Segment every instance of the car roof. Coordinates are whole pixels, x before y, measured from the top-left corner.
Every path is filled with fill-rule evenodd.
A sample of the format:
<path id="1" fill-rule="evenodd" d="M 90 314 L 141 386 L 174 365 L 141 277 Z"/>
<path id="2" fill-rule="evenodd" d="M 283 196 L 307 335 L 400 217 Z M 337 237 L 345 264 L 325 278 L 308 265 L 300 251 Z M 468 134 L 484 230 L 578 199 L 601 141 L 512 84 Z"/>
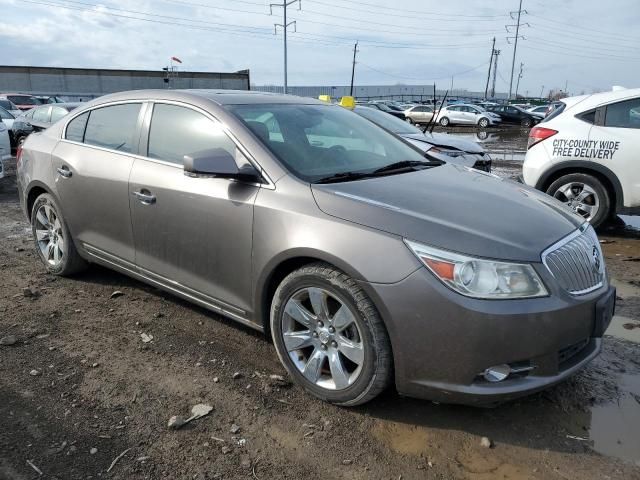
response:
<path id="1" fill-rule="evenodd" d="M 630 98 L 640 97 L 640 88 L 634 88 L 632 89 L 623 89 L 586 95 L 584 95 L 564 98 L 559 101 L 565 103 L 569 108 L 579 104 L 580 108 L 589 109 L 601 105 Z"/>
<path id="2" fill-rule="evenodd" d="M 267 92 L 236 90 L 210 89 L 198 89 L 170 90 L 155 89 L 151 90 L 137 90 L 114 93 L 99 97 L 90 103 L 94 105 L 108 102 L 132 100 L 157 100 L 194 101 L 211 101 L 219 105 L 260 104 L 308 104 L 325 105 L 325 103 L 315 99 Z"/>

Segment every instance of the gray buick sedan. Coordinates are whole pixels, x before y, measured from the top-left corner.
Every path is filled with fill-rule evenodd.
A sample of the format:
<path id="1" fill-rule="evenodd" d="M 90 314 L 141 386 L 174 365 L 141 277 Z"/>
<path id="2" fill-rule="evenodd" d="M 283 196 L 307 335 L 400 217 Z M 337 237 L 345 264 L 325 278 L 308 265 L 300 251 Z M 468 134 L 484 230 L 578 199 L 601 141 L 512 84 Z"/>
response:
<path id="1" fill-rule="evenodd" d="M 609 284 L 599 243 L 592 228 L 550 196 L 486 173 L 433 160 L 407 142 L 345 108 L 305 98 L 253 92 L 156 90 L 127 92 L 104 96 L 79 108 L 43 132 L 30 135 L 18 156 L 18 179 L 22 206 L 32 225 L 36 251 L 50 273 L 71 276 L 91 263 L 104 265 L 269 334 L 282 363 L 296 382 L 320 399 L 347 406 L 366 403 L 394 382 L 399 393 L 444 402 L 488 405 L 543 389 L 574 374 L 600 352 L 603 333 L 614 314 L 615 290 Z"/>

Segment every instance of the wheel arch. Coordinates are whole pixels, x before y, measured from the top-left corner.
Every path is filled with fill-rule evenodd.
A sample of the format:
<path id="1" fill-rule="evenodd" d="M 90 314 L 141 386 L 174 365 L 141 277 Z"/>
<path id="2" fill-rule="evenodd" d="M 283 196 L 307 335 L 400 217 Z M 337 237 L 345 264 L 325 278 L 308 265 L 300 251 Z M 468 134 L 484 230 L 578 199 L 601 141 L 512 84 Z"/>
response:
<path id="1" fill-rule="evenodd" d="M 266 334 L 270 332 L 270 315 L 271 303 L 276 290 L 284 278 L 292 272 L 306 265 L 318 262 L 322 262 L 340 270 L 352 277 L 356 281 L 362 279 L 362 275 L 352 266 L 340 259 L 324 251 L 306 248 L 299 248 L 284 252 L 270 261 L 263 269 L 261 274 L 257 278 L 254 300 L 255 310 L 255 318 Z"/>
<path id="2" fill-rule="evenodd" d="M 33 181 L 26 190 L 25 200 L 25 213 L 29 221 L 31 221 L 31 215 L 33 206 L 37 198 L 44 193 L 48 194 L 54 197 L 54 198 L 59 206 L 60 204 L 56 195 L 43 183 L 39 181 Z"/>
<path id="3" fill-rule="evenodd" d="M 546 192 L 547 188 L 557 179 L 566 174 L 581 173 L 594 176 L 601 181 L 612 197 L 612 204 L 617 212 L 624 206 L 624 195 L 621 183 L 615 174 L 607 167 L 593 162 L 576 160 L 572 161 L 562 162 L 554 166 L 541 175 L 535 186 L 536 189 Z"/>

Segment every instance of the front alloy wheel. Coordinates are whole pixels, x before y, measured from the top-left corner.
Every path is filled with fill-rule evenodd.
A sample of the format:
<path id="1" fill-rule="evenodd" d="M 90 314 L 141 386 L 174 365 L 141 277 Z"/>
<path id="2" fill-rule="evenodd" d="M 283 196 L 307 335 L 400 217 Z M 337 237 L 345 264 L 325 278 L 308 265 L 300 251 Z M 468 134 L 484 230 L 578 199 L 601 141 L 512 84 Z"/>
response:
<path id="1" fill-rule="evenodd" d="M 373 304 L 355 281 L 343 273 L 326 264 L 318 263 L 303 267 L 287 276 L 276 290 L 271 309 L 271 332 L 279 358 L 292 377 L 305 389 L 320 399 L 346 406 L 362 404 L 372 399 L 388 385 L 391 375 L 391 349 L 385 328 Z"/>
<path id="2" fill-rule="evenodd" d="M 481 128 L 484 128 L 488 127 L 489 123 L 489 120 L 486 118 L 481 118 L 478 123 Z"/>

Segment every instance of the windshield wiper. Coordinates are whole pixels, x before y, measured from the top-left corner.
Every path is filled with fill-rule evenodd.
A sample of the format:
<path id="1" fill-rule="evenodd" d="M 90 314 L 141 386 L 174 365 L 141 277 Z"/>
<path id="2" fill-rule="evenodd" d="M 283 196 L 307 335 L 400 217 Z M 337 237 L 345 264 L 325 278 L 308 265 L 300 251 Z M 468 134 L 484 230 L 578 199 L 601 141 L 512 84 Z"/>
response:
<path id="1" fill-rule="evenodd" d="M 390 172 L 398 170 L 415 170 L 415 167 L 432 167 L 439 166 L 444 163 L 440 161 L 429 161 L 407 160 L 393 163 L 377 169 L 372 172 L 373 175 Z"/>
<path id="2" fill-rule="evenodd" d="M 373 176 L 371 173 L 357 172 L 345 171 L 347 172 L 340 172 L 320 179 L 313 182 L 317 184 L 328 183 L 334 183 L 372 177 Z"/>

